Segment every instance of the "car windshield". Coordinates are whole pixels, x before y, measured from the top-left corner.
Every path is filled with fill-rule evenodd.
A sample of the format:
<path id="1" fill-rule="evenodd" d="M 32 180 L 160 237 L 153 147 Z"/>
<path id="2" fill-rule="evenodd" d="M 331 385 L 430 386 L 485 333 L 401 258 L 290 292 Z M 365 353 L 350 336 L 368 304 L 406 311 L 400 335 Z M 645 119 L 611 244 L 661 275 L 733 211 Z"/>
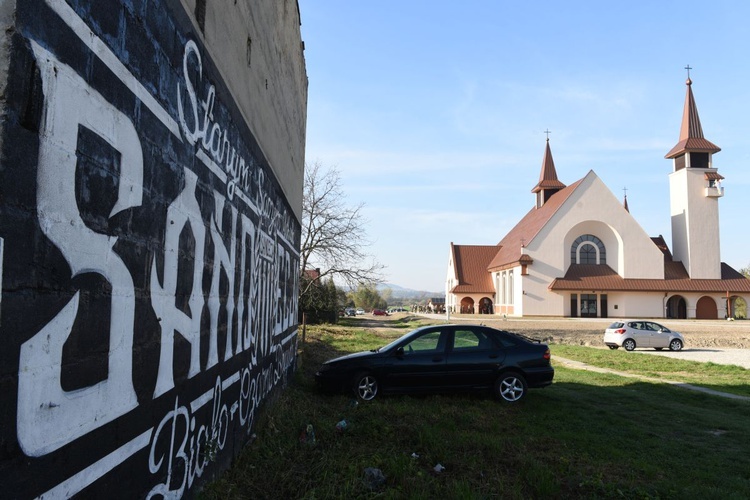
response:
<path id="1" fill-rule="evenodd" d="M 620 322 L 613 322 L 608 328 L 613 329 L 623 328 L 624 324 Z"/>
<path id="2" fill-rule="evenodd" d="M 381 352 L 389 349 L 393 347 L 397 344 L 403 342 L 407 337 L 411 337 L 416 332 L 420 330 L 416 330 L 396 339 L 390 343 L 374 350 L 376 352 Z"/>
<path id="3" fill-rule="evenodd" d="M 379 352 L 387 350 L 394 346 L 403 340 L 403 337 L 399 337 L 399 338 L 384 346 L 378 348 L 373 351 L 378 352 Z"/>

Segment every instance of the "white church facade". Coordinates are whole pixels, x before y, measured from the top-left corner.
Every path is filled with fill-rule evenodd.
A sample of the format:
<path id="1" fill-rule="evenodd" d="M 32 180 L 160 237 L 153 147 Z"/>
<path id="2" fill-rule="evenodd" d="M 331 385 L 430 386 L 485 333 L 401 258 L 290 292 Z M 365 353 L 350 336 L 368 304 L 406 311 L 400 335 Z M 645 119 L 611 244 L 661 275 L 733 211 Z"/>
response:
<path id="1" fill-rule="evenodd" d="M 720 260 L 719 201 L 724 194 L 723 178 L 713 164 L 713 155 L 721 149 L 704 138 L 689 77 L 679 143 L 665 156 L 674 163 L 669 177 L 672 243 L 672 253 L 662 237 L 649 237 L 628 210 L 626 197 L 622 204 L 594 172 L 567 186 L 558 180 L 549 144 L 547 140 L 539 181 L 532 191 L 536 196 L 536 204 L 497 245 L 451 245 L 446 283 L 446 307 L 457 313 L 482 313 L 512 316 L 630 317 L 721 319 L 734 316 L 737 305 L 750 302 L 750 280 Z"/>

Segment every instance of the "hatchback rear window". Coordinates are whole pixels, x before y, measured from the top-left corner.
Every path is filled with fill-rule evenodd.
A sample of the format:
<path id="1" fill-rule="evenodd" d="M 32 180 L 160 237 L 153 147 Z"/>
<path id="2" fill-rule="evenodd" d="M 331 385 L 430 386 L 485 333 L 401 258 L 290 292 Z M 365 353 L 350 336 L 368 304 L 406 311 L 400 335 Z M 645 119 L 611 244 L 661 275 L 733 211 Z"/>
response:
<path id="1" fill-rule="evenodd" d="M 607 328 L 611 329 L 615 329 L 622 328 L 624 325 L 624 323 L 620 322 L 614 322 Z"/>

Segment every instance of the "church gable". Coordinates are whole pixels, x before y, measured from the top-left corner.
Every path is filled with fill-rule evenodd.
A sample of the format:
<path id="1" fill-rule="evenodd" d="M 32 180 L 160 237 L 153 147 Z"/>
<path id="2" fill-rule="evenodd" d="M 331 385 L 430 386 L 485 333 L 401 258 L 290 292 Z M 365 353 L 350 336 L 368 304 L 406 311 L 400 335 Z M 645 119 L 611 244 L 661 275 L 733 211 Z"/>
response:
<path id="1" fill-rule="evenodd" d="M 550 280 L 564 275 L 570 265 L 585 263 L 605 263 L 619 275 L 625 278 L 663 279 L 664 275 L 663 255 L 643 229 L 595 173 L 591 170 L 579 183 L 573 193 L 565 199 L 559 208 L 529 243 L 527 249 L 531 258 L 550 264 L 560 274 L 549 276 Z"/>

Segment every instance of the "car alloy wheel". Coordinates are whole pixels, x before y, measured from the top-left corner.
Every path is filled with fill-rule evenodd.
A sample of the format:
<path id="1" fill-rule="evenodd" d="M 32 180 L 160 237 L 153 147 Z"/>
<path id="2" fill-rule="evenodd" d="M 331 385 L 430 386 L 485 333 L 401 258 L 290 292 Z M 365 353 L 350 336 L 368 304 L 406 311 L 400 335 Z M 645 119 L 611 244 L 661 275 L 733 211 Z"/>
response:
<path id="1" fill-rule="evenodd" d="M 358 398 L 364 401 L 371 401 L 378 395 L 378 384 L 377 380 L 373 375 L 366 373 L 356 375 L 354 388 Z"/>
<path id="2" fill-rule="evenodd" d="M 636 348 L 636 344 L 634 340 L 632 339 L 628 339 L 623 342 L 623 347 L 628 351 L 632 351 Z"/>
<path id="3" fill-rule="evenodd" d="M 670 342 L 669 349 L 672 351 L 679 351 L 681 350 L 683 346 L 682 342 L 678 339 L 674 339 Z"/>
<path id="4" fill-rule="evenodd" d="M 519 374 L 511 372 L 501 375 L 496 382 L 495 388 L 497 396 L 508 402 L 516 402 L 522 399 L 526 392 L 527 385 L 525 379 Z"/>

